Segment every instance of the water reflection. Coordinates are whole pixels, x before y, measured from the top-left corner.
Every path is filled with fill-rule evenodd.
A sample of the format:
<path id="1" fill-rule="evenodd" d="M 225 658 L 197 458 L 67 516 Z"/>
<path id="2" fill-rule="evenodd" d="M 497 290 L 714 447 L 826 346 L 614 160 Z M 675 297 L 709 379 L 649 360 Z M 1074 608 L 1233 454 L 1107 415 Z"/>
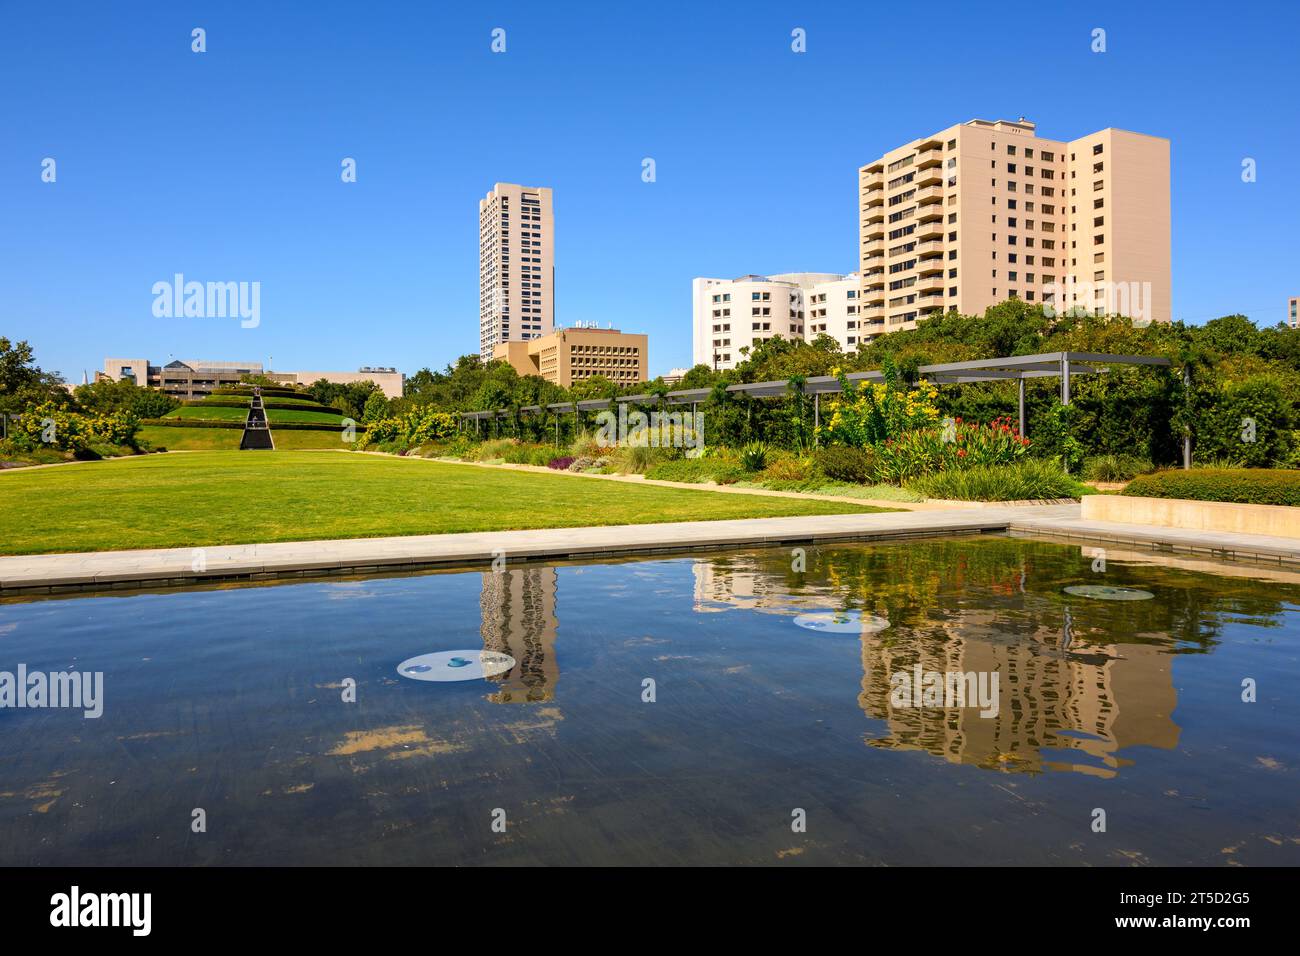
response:
<path id="1" fill-rule="evenodd" d="M 488 679 L 496 687 L 489 700 L 499 703 L 536 703 L 552 701 L 559 675 L 556 653 L 558 622 L 556 611 L 556 570 L 551 567 L 526 567 L 482 574 L 480 601 L 481 623 L 480 631 L 485 649 L 508 654 L 518 662 L 517 666 L 506 674 Z"/>
<path id="2" fill-rule="evenodd" d="M 1174 749 L 1180 738 L 1172 664 L 1175 654 L 1209 651 L 1226 621 L 1245 618 L 1266 625 L 1281 613 L 1281 603 L 1262 596 L 1254 574 L 1226 578 L 1220 591 L 1177 586 L 1203 566 L 1159 565 L 1151 556 L 1113 551 L 1106 584 L 1157 586 L 1160 598 L 1145 602 L 1099 602 L 1062 593 L 1065 585 L 1088 582 L 1092 548 L 1080 549 L 1078 578 L 1061 577 L 1058 547 L 1046 552 L 1013 540 L 927 542 L 925 549 L 904 544 L 864 548 L 850 545 L 811 549 L 805 572 L 793 572 L 788 551 L 777 550 L 701 557 L 692 562 L 694 614 L 740 613 L 788 616 L 819 610 L 857 610 L 866 621 L 877 615 L 891 622 L 885 631 L 864 627 L 858 635 L 803 635 L 792 627 L 788 641 L 854 639 L 860 644 L 861 678 L 857 704 L 872 723 L 864 742 L 874 748 L 924 752 L 951 762 L 1005 772 L 1069 771 L 1109 779 L 1133 762 L 1132 748 Z M 512 655 L 521 663 L 508 674 L 493 680 L 492 702 L 541 703 L 554 700 L 558 678 L 557 570 L 549 566 L 482 573 L 480 604 L 484 648 Z M 977 706 L 903 706 L 891 697 L 891 675 L 919 668 L 925 672 L 998 674 L 997 715 L 981 716 Z M 1262 571 L 1263 575 L 1298 583 L 1294 572 Z"/>

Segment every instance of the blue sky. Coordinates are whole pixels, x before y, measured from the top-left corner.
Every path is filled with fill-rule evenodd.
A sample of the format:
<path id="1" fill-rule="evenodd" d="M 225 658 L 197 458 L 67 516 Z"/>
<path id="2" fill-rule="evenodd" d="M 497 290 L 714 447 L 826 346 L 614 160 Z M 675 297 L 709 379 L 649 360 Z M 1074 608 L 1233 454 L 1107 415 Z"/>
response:
<path id="1" fill-rule="evenodd" d="M 435 368 L 477 349 L 477 201 L 498 181 L 553 186 L 556 218 L 556 315 L 561 324 L 592 320 L 650 334 L 650 373 L 690 363 L 690 278 L 856 268 L 856 167 L 905 141 L 972 118 L 1032 118 L 1044 136 L 1066 139 L 1112 125 L 1172 139 L 1174 316 L 1194 323 L 1237 310 L 1266 325 L 1283 319 L 1286 296 L 1300 294 L 1300 210 L 1297 4 L 1272 1 L 1201 9 L 1190 3 L 1041 3 L 886 5 L 847 3 L 452 5 L 407 2 L 22 4 L 5 0 L 0 5 L 0 335 L 32 341 L 40 363 L 78 381 L 110 355 L 268 361 L 282 369 Z M 229 318 L 155 318 L 151 286 L 179 272 L 199 281 L 260 281 L 261 325 L 250 329 Z M 357 159 L 358 183 L 340 182 L 342 158 Z M 207 53 L 191 53 L 191 28 L 207 30 Z M 790 31 L 807 30 L 807 53 L 790 52 Z M 57 183 L 40 182 L 43 158 L 57 160 Z M 494 27 L 506 29 L 507 53 L 489 50 Z M 1090 52 L 1093 28 L 1106 29 L 1107 52 Z M 1257 160 L 1257 182 L 1241 182 L 1244 157 Z M 656 160 L 657 182 L 641 181 L 642 158 Z"/>

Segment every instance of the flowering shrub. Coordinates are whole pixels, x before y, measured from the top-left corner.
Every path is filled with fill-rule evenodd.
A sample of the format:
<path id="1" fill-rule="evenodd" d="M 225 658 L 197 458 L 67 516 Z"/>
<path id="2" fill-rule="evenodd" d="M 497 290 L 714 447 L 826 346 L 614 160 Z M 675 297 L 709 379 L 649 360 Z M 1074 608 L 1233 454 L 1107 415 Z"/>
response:
<path id="1" fill-rule="evenodd" d="M 892 373 L 887 373 L 885 382 L 860 384 L 852 381 L 840 369 L 834 369 L 841 386 L 841 393 L 826 401 L 827 423 L 820 426 L 819 433 L 824 443 L 861 447 L 878 444 L 935 424 L 940 414 L 935 402 L 938 390 L 932 383 L 921 383 L 911 390 L 898 382 Z"/>
<path id="2" fill-rule="evenodd" d="M 575 460 L 575 456 L 562 456 L 551 460 L 546 467 L 557 470 L 567 470 Z"/>
<path id="3" fill-rule="evenodd" d="M 94 415 L 82 415 L 47 403 L 27 410 L 11 428 L 11 435 L 15 446 L 29 450 L 46 448 L 72 452 L 82 452 L 95 443 L 133 446 L 140 421 L 133 413 L 125 411 Z"/>
<path id="4" fill-rule="evenodd" d="M 1027 455 L 1030 442 L 1020 434 L 1009 418 L 999 417 L 986 425 L 954 419 L 950 424 L 916 430 L 885 441 L 879 447 L 881 477 L 887 480 L 901 482 L 934 472 L 1013 464 Z"/>
<path id="5" fill-rule="evenodd" d="M 403 416 L 384 418 L 370 424 L 360 442 L 362 448 L 375 444 L 393 444 L 409 447 L 421 445 L 426 443 L 447 441 L 457 434 L 457 416 L 451 413 L 435 411 L 426 406 L 412 410 Z"/>

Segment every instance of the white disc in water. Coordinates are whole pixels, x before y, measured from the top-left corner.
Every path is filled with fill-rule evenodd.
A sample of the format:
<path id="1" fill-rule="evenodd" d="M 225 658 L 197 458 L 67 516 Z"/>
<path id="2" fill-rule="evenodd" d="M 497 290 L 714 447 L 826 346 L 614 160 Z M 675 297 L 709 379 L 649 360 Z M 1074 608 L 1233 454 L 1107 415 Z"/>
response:
<path id="1" fill-rule="evenodd" d="M 858 610 L 802 613 L 795 617 L 795 623 L 799 626 L 807 629 L 830 633 L 876 633 L 889 627 L 889 623 L 886 619 L 869 615 L 864 617 L 859 611 Z"/>
<path id="2" fill-rule="evenodd" d="M 1067 594 L 1095 599 L 1119 601 L 1132 601 L 1153 599 L 1154 593 L 1147 591 L 1133 588 L 1098 585 L 1065 586 L 1064 590 Z"/>
<path id="3" fill-rule="evenodd" d="M 462 681 L 492 677 L 508 672 L 516 665 L 515 659 L 509 655 L 493 651 L 479 649 L 475 650 L 454 650 L 431 653 L 409 658 L 398 665 L 397 670 L 400 675 L 414 680 L 440 682 Z"/>

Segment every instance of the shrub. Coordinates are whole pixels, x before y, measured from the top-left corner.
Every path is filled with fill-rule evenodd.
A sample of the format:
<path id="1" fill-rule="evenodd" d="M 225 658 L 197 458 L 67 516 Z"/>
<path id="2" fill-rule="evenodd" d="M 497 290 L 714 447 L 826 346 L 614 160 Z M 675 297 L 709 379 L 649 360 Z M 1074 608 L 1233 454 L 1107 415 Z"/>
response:
<path id="1" fill-rule="evenodd" d="M 646 472 L 646 477 L 651 479 L 689 483 L 699 483 L 713 481 L 719 484 L 732 484 L 746 477 L 746 473 L 738 464 L 725 458 L 707 458 L 677 459 L 659 463 Z"/>
<path id="2" fill-rule="evenodd" d="M 781 457 L 770 461 L 765 469 L 757 476 L 759 481 L 766 483 L 775 483 L 793 485 L 805 485 L 822 476 L 811 458 Z"/>
<path id="3" fill-rule="evenodd" d="M 766 466 L 769 455 L 769 449 L 767 445 L 761 442 L 751 442 L 742 448 L 739 458 L 739 464 L 744 471 L 751 472 L 762 471 Z"/>
<path id="4" fill-rule="evenodd" d="M 657 463 L 675 457 L 675 449 L 646 446 L 621 446 L 606 452 L 602 457 L 607 457 L 615 470 L 621 473 L 643 474 Z"/>
<path id="5" fill-rule="evenodd" d="M 884 382 L 861 383 L 851 380 L 839 368 L 832 371 L 840 380 L 841 392 L 826 402 L 827 422 L 818 429 L 826 443 L 858 447 L 875 444 L 934 424 L 940 417 L 935 403 L 937 387 L 924 381 L 912 389 L 900 382 L 892 366 L 886 366 Z"/>
<path id="6" fill-rule="evenodd" d="M 1199 469 L 1190 471 L 1178 470 L 1165 470 L 1137 477 L 1125 489 L 1123 494 L 1149 497 L 1275 505 L 1300 506 L 1300 472 L 1288 470 L 1256 469 Z"/>
<path id="7" fill-rule="evenodd" d="M 484 462 L 494 460 L 503 460 L 508 450 L 519 444 L 512 438 L 486 440 L 470 449 L 467 456 L 469 460 Z"/>
<path id="8" fill-rule="evenodd" d="M 1088 459 L 1084 464 L 1082 471 L 1083 476 L 1086 480 L 1101 482 L 1119 482 L 1128 481 L 1140 474 L 1152 471 L 1154 466 L 1149 460 L 1137 456 L 1122 454 L 1105 454 Z"/>
<path id="9" fill-rule="evenodd" d="M 563 457 L 554 458 L 547 463 L 547 467 L 557 470 L 568 470 L 575 460 L 574 456 L 561 456 Z"/>
<path id="10" fill-rule="evenodd" d="M 1010 465 L 978 466 L 966 469 L 941 471 L 915 478 L 905 486 L 930 498 L 979 501 L 1006 501 L 1075 498 L 1089 491 L 1064 472 L 1060 464 L 1054 460 L 1027 459 Z"/>
<path id="11" fill-rule="evenodd" d="M 363 448 L 373 444 L 384 444 L 395 443 L 406 448 L 415 447 L 426 443 L 449 440 L 458 434 L 458 419 L 454 414 L 434 411 L 431 407 L 425 406 L 414 409 L 403 416 L 384 418 L 370 422 L 360 443 Z"/>
<path id="12" fill-rule="evenodd" d="M 833 445 L 818 449 L 815 458 L 818 468 L 829 478 L 835 481 L 853 484 L 871 484 L 879 480 L 879 464 L 877 452 L 871 447 L 861 448 L 849 446 Z"/>

